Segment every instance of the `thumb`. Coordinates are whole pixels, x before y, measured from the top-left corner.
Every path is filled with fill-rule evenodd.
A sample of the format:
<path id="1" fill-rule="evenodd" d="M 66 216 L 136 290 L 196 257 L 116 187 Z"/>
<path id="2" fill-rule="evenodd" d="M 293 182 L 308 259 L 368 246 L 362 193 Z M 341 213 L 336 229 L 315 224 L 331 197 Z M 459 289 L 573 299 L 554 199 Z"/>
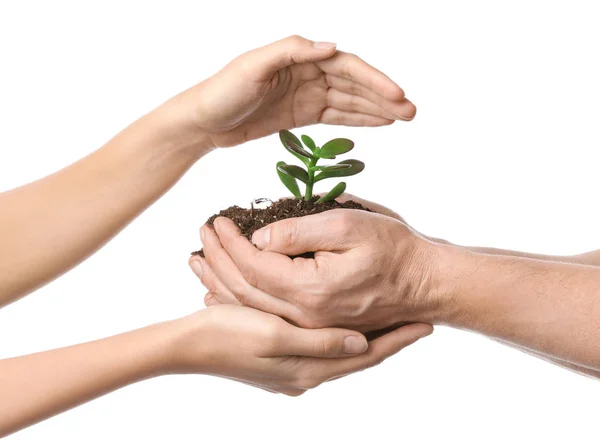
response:
<path id="1" fill-rule="evenodd" d="M 252 67 L 256 67 L 260 76 L 266 77 L 271 75 L 276 71 L 294 64 L 312 62 L 323 60 L 332 56 L 336 51 L 336 44 L 327 42 L 314 42 L 299 36 L 291 36 L 270 44 L 253 50 L 247 53 L 243 57 L 243 61 Z"/>
<path id="2" fill-rule="evenodd" d="M 312 329 L 305 329 L 291 326 L 292 331 L 288 338 L 287 349 L 289 355 L 324 358 L 336 358 L 354 356 L 364 353 L 368 348 L 368 343 L 364 335 L 358 332 L 336 328 Z"/>
<path id="3" fill-rule="evenodd" d="M 354 214 L 345 209 L 339 209 L 302 217 L 280 220 L 258 230 L 252 235 L 252 242 L 258 249 L 293 256 L 311 252 L 325 251 L 344 250 L 352 243 L 351 236 L 353 227 L 349 227 L 349 217 Z"/>

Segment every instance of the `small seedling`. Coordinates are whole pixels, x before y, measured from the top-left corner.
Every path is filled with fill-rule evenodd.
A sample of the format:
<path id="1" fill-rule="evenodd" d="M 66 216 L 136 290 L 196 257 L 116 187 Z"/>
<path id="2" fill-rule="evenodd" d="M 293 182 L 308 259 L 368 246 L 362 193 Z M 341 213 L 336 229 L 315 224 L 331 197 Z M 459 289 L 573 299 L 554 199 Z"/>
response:
<path id="1" fill-rule="evenodd" d="M 313 187 L 316 182 L 329 178 L 350 176 L 360 173 L 366 165 L 362 162 L 354 159 L 345 160 L 333 165 L 325 166 L 320 166 L 316 163 L 321 159 L 335 159 L 337 155 L 346 153 L 354 148 L 354 142 L 344 138 L 337 138 L 329 141 L 321 147 L 317 147 L 314 141 L 308 135 L 302 135 L 301 138 L 308 151 L 294 134 L 286 130 L 280 130 L 279 135 L 283 146 L 306 166 L 306 169 L 280 161 L 276 166 L 277 172 L 281 181 L 296 198 L 302 198 L 307 201 L 311 201 L 313 196 Z M 322 203 L 334 200 L 346 190 L 346 182 L 340 182 L 324 196 L 318 199 L 315 203 Z M 306 187 L 305 193 L 303 198 L 297 180 L 304 183 Z"/>

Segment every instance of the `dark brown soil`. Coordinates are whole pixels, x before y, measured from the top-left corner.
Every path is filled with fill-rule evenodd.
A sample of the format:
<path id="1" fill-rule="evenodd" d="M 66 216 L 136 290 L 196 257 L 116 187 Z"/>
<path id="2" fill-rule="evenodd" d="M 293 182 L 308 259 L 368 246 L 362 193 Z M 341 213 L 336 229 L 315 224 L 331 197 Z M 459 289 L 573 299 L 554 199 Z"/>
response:
<path id="1" fill-rule="evenodd" d="M 339 208 L 346 209 L 356 209 L 370 211 L 369 209 L 354 201 L 348 201 L 341 203 L 335 201 L 317 204 L 313 202 L 319 198 L 315 196 L 312 201 L 308 202 L 303 200 L 291 198 L 276 201 L 266 208 L 256 208 L 252 206 L 248 209 L 235 206 L 223 210 L 209 218 L 206 223 L 212 226 L 214 220 L 218 217 L 226 217 L 232 220 L 239 227 L 242 234 L 250 240 L 255 231 L 271 223 L 287 218 L 300 217 Z M 202 249 L 191 254 L 205 257 Z M 301 255 L 304 257 L 309 257 L 313 255 Z"/>

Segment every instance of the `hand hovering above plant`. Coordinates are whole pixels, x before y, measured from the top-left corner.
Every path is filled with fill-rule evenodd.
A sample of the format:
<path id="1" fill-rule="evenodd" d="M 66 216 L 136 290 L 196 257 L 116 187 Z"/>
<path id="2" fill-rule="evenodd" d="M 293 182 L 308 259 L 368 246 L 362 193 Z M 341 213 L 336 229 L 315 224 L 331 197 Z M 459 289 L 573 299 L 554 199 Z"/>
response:
<path id="1" fill-rule="evenodd" d="M 324 166 L 318 166 L 317 162 L 322 158 L 327 159 L 335 159 L 337 155 L 343 154 L 351 150 L 355 146 L 351 140 L 343 138 L 337 138 L 329 141 L 321 147 L 316 146 L 315 142 L 307 135 L 301 136 L 304 143 L 310 150 L 310 152 L 305 149 L 300 141 L 294 134 L 286 130 L 279 131 L 281 142 L 288 151 L 305 164 L 307 170 L 295 165 L 291 165 L 279 161 L 276 166 L 279 177 L 282 182 L 296 198 L 302 198 L 297 181 L 303 182 L 306 186 L 304 201 L 312 201 L 314 183 L 327 178 L 351 176 L 360 173 L 365 167 L 363 162 L 353 159 L 342 161 L 334 165 Z M 346 182 L 341 182 L 328 193 L 317 200 L 316 203 L 322 203 L 334 200 L 346 190 Z"/>
<path id="2" fill-rule="evenodd" d="M 277 132 L 281 128 L 293 128 L 319 123 L 355 126 L 379 126 L 391 124 L 396 120 L 412 120 L 416 111 L 415 106 L 405 98 L 403 90 L 388 77 L 356 56 L 336 50 L 336 44 L 314 42 L 298 36 L 292 36 L 246 53 L 235 59 L 212 77 L 180 94 L 172 100 L 178 113 L 188 120 L 188 127 L 207 136 L 209 144 L 216 147 L 233 146 Z"/>

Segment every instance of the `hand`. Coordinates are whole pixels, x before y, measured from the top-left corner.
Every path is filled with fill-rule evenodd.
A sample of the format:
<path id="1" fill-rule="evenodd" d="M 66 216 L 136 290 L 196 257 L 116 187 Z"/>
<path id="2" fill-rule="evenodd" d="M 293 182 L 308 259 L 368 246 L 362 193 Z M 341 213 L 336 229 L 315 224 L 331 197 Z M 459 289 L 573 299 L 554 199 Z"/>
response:
<path id="1" fill-rule="evenodd" d="M 438 245 L 430 241 L 395 218 L 369 212 L 341 209 L 305 217 L 280 221 L 258 231 L 253 238 L 256 248 L 240 235 L 236 226 L 226 218 L 218 219 L 215 223 L 216 232 L 205 225 L 202 229 L 204 251 L 208 261 L 193 258 L 190 263 L 212 293 L 205 299 L 209 305 L 219 302 L 238 302 L 285 317 L 302 326 L 312 328 L 333 325 L 367 331 L 389 327 L 405 321 L 426 321 L 432 317 L 429 313 L 440 300 L 436 278 L 437 272 L 433 269 Z M 289 258 L 284 255 L 297 255 L 316 251 L 315 259 Z M 400 217 L 388 209 L 387 214 Z M 375 209 L 387 210 L 376 204 Z"/>
<path id="2" fill-rule="evenodd" d="M 289 129 L 319 123 L 355 126 L 378 126 L 392 124 L 396 119 L 411 120 L 416 112 L 415 106 L 405 98 L 403 90 L 384 74 L 354 55 L 338 51 L 333 43 L 316 43 L 298 36 L 292 36 L 246 53 L 238 57 L 213 76 L 172 99 L 178 112 L 190 120 L 188 125 L 208 136 L 213 147 L 231 146 L 274 133 L 281 129 Z"/>
<path id="3" fill-rule="evenodd" d="M 412 324 L 394 331 L 368 344 L 363 335 L 354 331 L 335 328 L 312 330 L 298 328 L 276 316 L 245 307 L 230 305 L 217 305 L 174 322 L 177 335 L 171 345 L 168 371 L 176 373 L 201 373 L 229 378 L 270 391 L 296 396 L 329 380 L 371 367 L 432 332 L 433 328 L 427 324 Z"/>

